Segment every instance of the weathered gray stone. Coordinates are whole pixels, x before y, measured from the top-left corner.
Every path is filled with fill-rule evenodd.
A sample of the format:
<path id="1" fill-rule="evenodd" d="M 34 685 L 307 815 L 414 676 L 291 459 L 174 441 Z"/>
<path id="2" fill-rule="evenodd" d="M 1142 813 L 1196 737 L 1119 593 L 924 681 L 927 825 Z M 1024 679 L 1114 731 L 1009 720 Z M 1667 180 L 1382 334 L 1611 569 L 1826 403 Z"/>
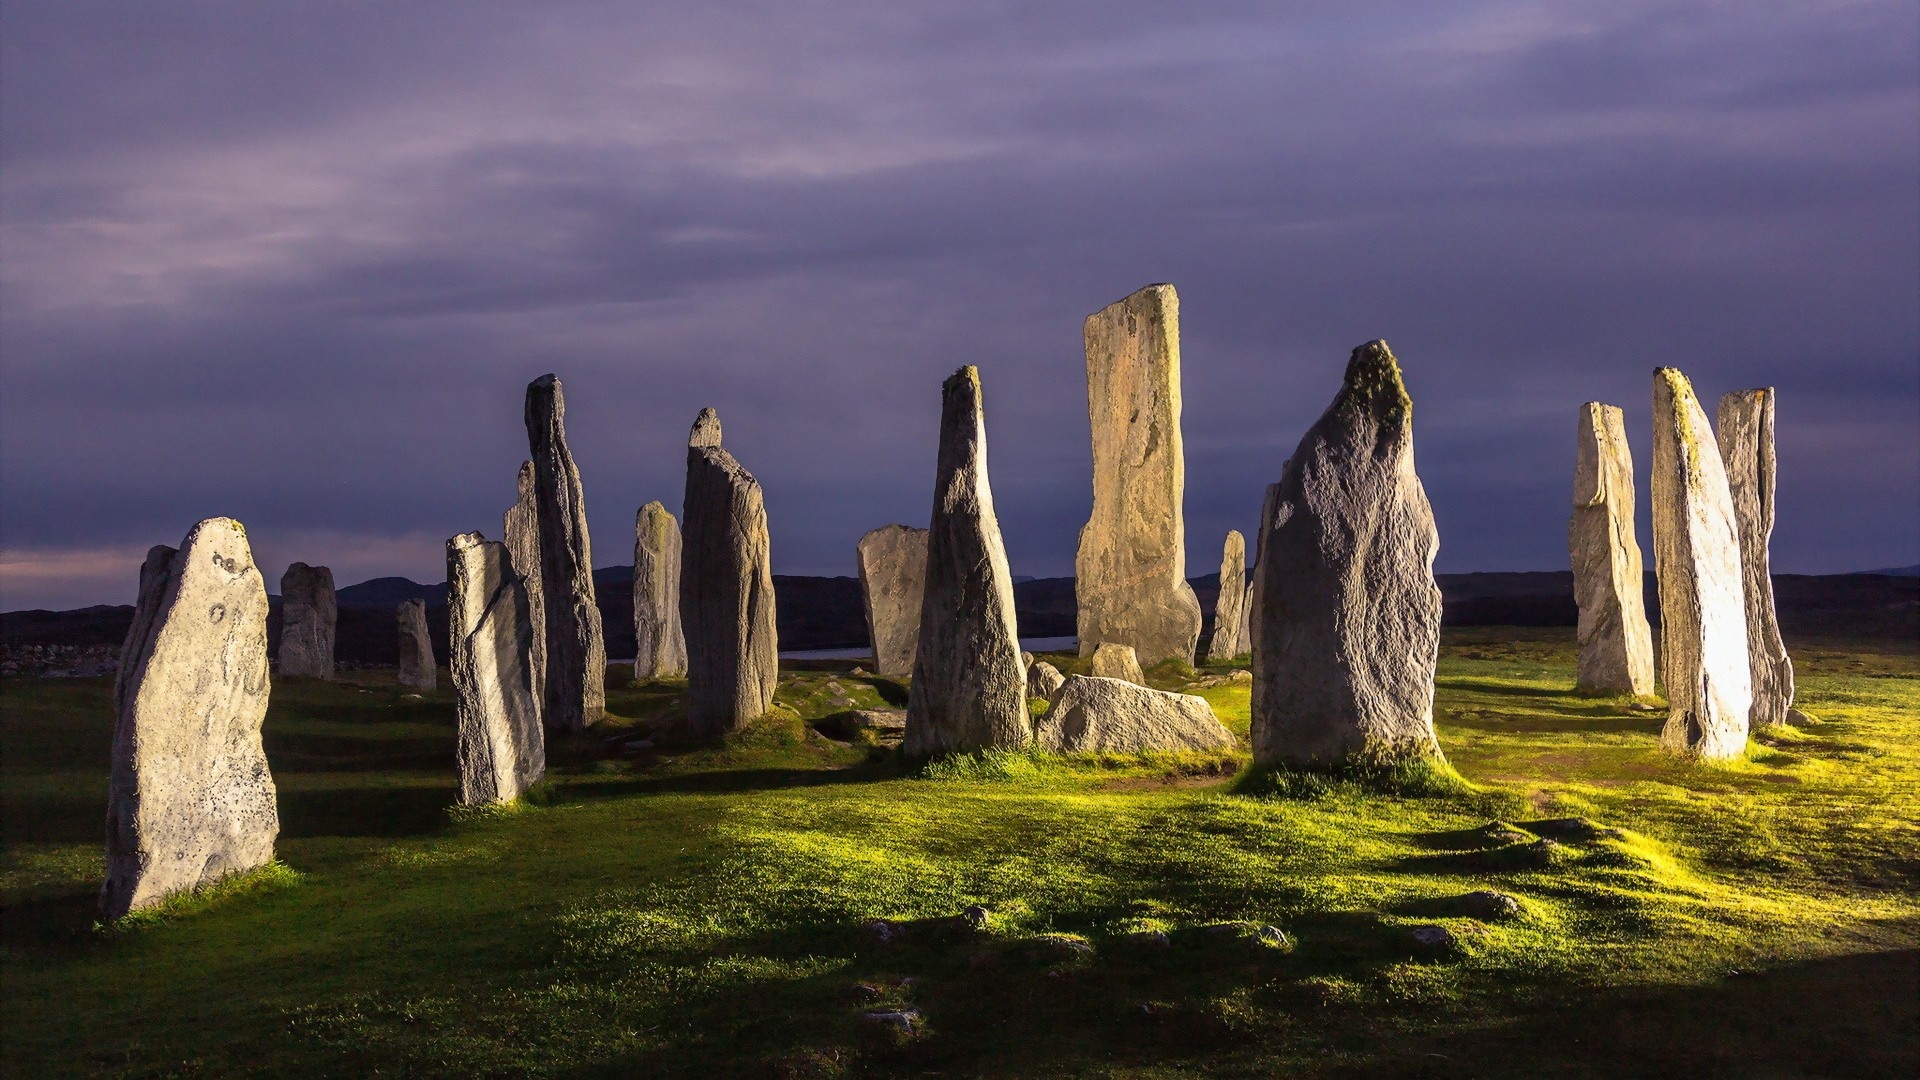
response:
<path id="1" fill-rule="evenodd" d="M 977 369 L 968 365 L 944 382 L 934 501 L 927 547 L 926 581 L 903 750 L 915 758 L 1026 746 L 1032 738 L 1018 639 L 1012 583 L 989 484 L 982 393 Z"/>
<path id="2" fill-rule="evenodd" d="M 515 573 L 521 580 L 527 594 L 531 624 L 534 629 L 530 660 L 534 698 L 544 709 L 546 676 L 546 617 L 534 462 L 522 462 L 517 479 L 517 502 L 503 514 L 503 535 Z"/>
<path id="3" fill-rule="evenodd" d="M 1267 485 L 1264 493 L 1260 520 L 1254 532 L 1254 562 L 1250 568 L 1248 592 L 1245 612 L 1246 628 L 1243 635 L 1250 654 L 1257 654 L 1259 647 L 1260 619 L 1256 616 L 1263 608 L 1263 581 L 1262 564 L 1264 540 L 1277 513 L 1280 486 L 1278 482 Z M 1290 460 L 1282 463 L 1283 475 L 1291 464 Z"/>
<path id="4" fill-rule="evenodd" d="M 1045 661 L 1036 661 L 1028 667 L 1027 682 L 1027 698 L 1032 699 L 1052 700 L 1055 694 L 1064 683 L 1065 678 L 1057 668 Z"/>
<path id="5" fill-rule="evenodd" d="M 447 543 L 450 667 L 456 695 L 457 753 L 462 804 L 471 806 L 511 802 L 545 774 L 545 751 L 539 703 L 532 693 L 531 647 L 536 630 L 532 623 L 525 585 L 515 572 L 506 546 L 473 532 L 452 536 Z"/>
<path id="6" fill-rule="evenodd" d="M 678 521 L 659 501 L 651 501 L 637 513 L 632 589 L 636 652 L 632 675 L 635 681 L 685 677 L 688 667 L 687 648 L 681 622 L 680 587 L 682 540 Z"/>
<path id="7" fill-rule="evenodd" d="M 1172 285 L 1150 285 L 1086 318 L 1084 328 L 1093 455 L 1094 504 L 1090 519 L 1081 531 L 1076 564 L 1079 654 L 1089 657 L 1098 645 L 1110 642 L 1132 646 L 1141 663 L 1149 666 L 1173 656 L 1192 663 L 1203 619 L 1199 603 L 1186 579 L 1183 512 L 1184 464 L 1182 440 L 1178 300 Z"/>
<path id="8" fill-rule="evenodd" d="M 1661 611 L 1661 673 L 1670 706 L 1661 744 L 1676 754 L 1707 759 L 1731 758 L 1745 751 L 1752 702 L 1739 536 L 1726 474 L 1712 430 L 1687 378 L 1676 369 L 1656 369 L 1653 392 L 1652 526 Z"/>
<path id="9" fill-rule="evenodd" d="M 1116 679 L 1073 675 L 1067 677 L 1035 729 L 1036 746 L 1049 752 L 1127 752 L 1225 749 L 1234 746 L 1234 735 L 1217 720 L 1205 698 L 1163 691 Z"/>
<path id="10" fill-rule="evenodd" d="M 759 717 L 771 707 L 778 673 L 776 607 L 771 575 L 770 539 L 761 486 L 719 443 L 720 427 L 716 413 L 703 409 L 691 432 L 683 513 L 685 540 L 682 552 L 681 611 L 688 656 L 688 713 L 693 732 L 703 737 L 723 736 Z"/>
<path id="11" fill-rule="evenodd" d="M 161 545 L 150 550 L 140 575 L 139 601 L 115 679 L 115 720 L 106 829 L 106 878 L 100 897 L 101 914 L 110 920 L 229 875 L 270 863 L 278 830 L 277 795 L 260 737 L 270 690 L 266 641 L 267 595 L 241 524 L 226 517 L 198 522 L 178 550 Z"/>
<path id="12" fill-rule="evenodd" d="M 1255 614 L 1252 730 L 1255 760 L 1262 764 L 1332 764 L 1353 759 L 1378 760 L 1441 756 L 1433 728 L 1432 710 L 1442 599 L 1431 570 L 1439 543 L 1432 512 L 1414 465 L 1412 406 L 1397 363 L 1384 341 L 1373 341 L 1352 351 L 1342 389 L 1286 463 L 1259 546 L 1260 610 Z"/>
<path id="13" fill-rule="evenodd" d="M 1226 535 L 1220 572 L 1220 586 L 1215 608 L 1214 633 L 1208 652 L 1209 661 L 1226 661 L 1248 652 L 1249 646 L 1241 637 L 1245 622 L 1245 607 L 1248 597 L 1246 581 L 1246 553 L 1244 536 L 1236 530 L 1230 530 Z"/>
<path id="14" fill-rule="evenodd" d="M 528 384 L 524 412 L 534 472 L 546 643 L 542 716 L 550 727 L 578 732 L 600 721 L 604 714 L 605 653 L 600 612 L 596 600 L 589 532 L 581 479 L 566 442 L 564 391 L 560 380 L 550 373 Z"/>
<path id="15" fill-rule="evenodd" d="M 876 673 L 897 678 L 912 674 L 919 631 L 921 607 L 925 586 L 928 531 L 894 523 L 866 533 L 857 544 L 857 560 Z"/>
<path id="16" fill-rule="evenodd" d="M 1749 714 L 1751 728 L 1762 729 L 1788 723 L 1795 691 L 1793 667 L 1779 629 L 1770 570 L 1770 538 L 1775 522 L 1776 469 L 1774 435 L 1776 394 L 1770 387 L 1728 393 L 1721 398 L 1718 409 L 1718 443 L 1726 473 L 1741 549 L 1752 701 Z"/>
<path id="17" fill-rule="evenodd" d="M 337 616 L 337 598 L 330 568 L 294 562 L 281 577 L 282 625 L 276 670 L 281 675 L 332 680 L 334 673 L 334 653 Z"/>
<path id="18" fill-rule="evenodd" d="M 1091 673 L 1095 676 L 1122 680 L 1145 686 L 1145 677 L 1135 652 L 1130 646 L 1114 643 L 1102 643 L 1093 652 L 1090 664 Z"/>
<path id="19" fill-rule="evenodd" d="M 1652 639 L 1644 608 L 1642 556 L 1635 533 L 1635 502 L 1632 461 L 1621 408 L 1592 401 L 1581 407 L 1576 433 L 1576 467 L 1569 546 L 1578 611 L 1578 690 L 1644 696 L 1655 693 Z"/>
<path id="20" fill-rule="evenodd" d="M 437 669 L 427 622 L 425 600 L 412 599 L 402 602 L 396 609 L 399 648 L 397 681 L 400 685 L 427 691 L 435 689 L 437 682 Z"/>

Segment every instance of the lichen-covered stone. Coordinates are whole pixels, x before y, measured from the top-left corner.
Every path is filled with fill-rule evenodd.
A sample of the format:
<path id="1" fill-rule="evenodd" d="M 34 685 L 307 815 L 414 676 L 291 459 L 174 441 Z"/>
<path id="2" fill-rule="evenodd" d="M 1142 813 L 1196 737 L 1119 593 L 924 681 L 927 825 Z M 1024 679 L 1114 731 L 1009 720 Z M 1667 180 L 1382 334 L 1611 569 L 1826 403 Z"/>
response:
<path id="1" fill-rule="evenodd" d="M 1794 669 L 1779 629 L 1770 570 L 1770 538 L 1775 522 L 1776 469 L 1774 436 L 1776 395 L 1772 387 L 1730 392 L 1719 401 L 1717 422 L 1718 442 L 1727 478 L 1741 549 L 1752 701 L 1749 713 L 1750 728 L 1762 729 L 1788 723 L 1794 697 Z"/>
<path id="2" fill-rule="evenodd" d="M 115 717 L 106 830 L 106 878 L 99 901 L 103 917 L 112 920 L 165 898 L 271 862 L 278 829 L 277 794 L 260 737 L 270 693 L 266 639 L 267 595 L 241 524 L 226 517 L 198 522 L 178 548 L 153 547 L 141 570 L 138 603 L 115 680 Z"/>
<path id="3" fill-rule="evenodd" d="M 1064 753 L 1101 752 L 1128 753 L 1224 749 L 1234 746 L 1234 735 L 1219 722 L 1204 698 L 1159 690 L 1116 679 L 1073 675 L 1052 696 L 1049 710 L 1036 724 L 1035 745 L 1044 751 Z"/>
<path id="4" fill-rule="evenodd" d="M 1214 632 L 1207 654 L 1210 661 L 1226 661 L 1248 652 L 1249 645 L 1241 636 L 1245 628 L 1245 608 L 1248 597 L 1246 581 L 1246 551 L 1244 536 L 1236 530 L 1230 530 L 1226 535 L 1220 572 L 1220 585 L 1215 607 Z"/>
<path id="5" fill-rule="evenodd" d="M 688 668 L 687 649 L 681 622 L 680 589 L 682 538 L 678 522 L 662 503 L 653 500 L 641 508 L 636 516 L 633 582 L 633 615 L 636 643 L 633 677 L 635 681 L 685 677 Z"/>
<path id="6" fill-rule="evenodd" d="M 858 542 L 856 555 L 876 673 L 894 678 L 911 675 L 919 633 L 921 606 L 924 597 L 928 531 L 894 523 L 868 532 Z"/>
<path id="7" fill-rule="evenodd" d="M 535 634 L 524 584 L 515 572 L 506 546 L 473 532 L 452 536 L 447 543 L 450 666 L 456 697 L 457 757 L 462 805 L 474 806 L 510 802 L 543 777 L 545 768 L 544 734 L 538 701 L 532 694 L 531 645 Z"/>
<path id="8" fill-rule="evenodd" d="M 1411 404 L 1395 359 L 1383 340 L 1353 350 L 1341 390 L 1286 463 L 1259 544 L 1260 610 L 1255 613 L 1254 677 L 1251 726 L 1256 762 L 1322 765 L 1345 761 L 1440 757 L 1432 711 L 1442 604 L 1431 569 L 1439 544 L 1432 512 L 1414 465 Z"/>
<path id="9" fill-rule="evenodd" d="M 528 384 L 524 412 L 535 479 L 534 491 L 539 540 L 546 645 L 543 715 L 547 724 L 560 730 L 581 731 L 603 719 L 605 658 L 601 616 L 596 599 L 589 532 L 581 479 L 566 442 L 564 390 L 560 380 L 550 373 Z"/>
<path id="10" fill-rule="evenodd" d="M 1130 646 L 1114 643 L 1103 643 L 1094 650 L 1090 662 L 1090 670 L 1094 676 L 1121 680 L 1145 686 L 1145 677 L 1135 652 Z"/>
<path id="11" fill-rule="evenodd" d="M 517 476 L 517 502 L 505 512 L 503 519 L 503 536 L 515 572 L 521 580 L 527 594 L 531 624 L 534 630 L 530 656 L 532 685 L 535 701 L 545 707 L 546 619 L 534 462 L 522 462 Z"/>
<path id="12" fill-rule="evenodd" d="M 1745 752 L 1751 692 L 1740 544 L 1727 477 L 1712 430 L 1687 378 L 1674 368 L 1657 369 L 1653 384 L 1652 524 L 1661 613 L 1661 672 L 1669 704 L 1669 714 L 1661 744 L 1676 754 L 1706 759 L 1727 759 Z"/>
<path id="13" fill-rule="evenodd" d="M 982 395 L 977 369 L 968 365 L 945 381 L 933 508 L 927 543 L 926 579 L 903 751 L 915 758 L 992 749 L 1016 749 L 1031 742 L 1025 674 L 1021 667 L 1012 583 L 989 484 Z"/>
<path id="14" fill-rule="evenodd" d="M 1576 465 L 1569 547 L 1578 611 L 1578 688 L 1586 691 L 1644 696 L 1654 694 L 1655 682 L 1651 634 L 1644 608 L 1642 555 L 1635 534 L 1635 509 L 1632 460 L 1620 407 L 1590 401 L 1581 407 L 1576 433 Z"/>
<path id="15" fill-rule="evenodd" d="M 727 735 L 760 716 L 771 707 L 778 673 L 776 607 L 771 572 L 769 531 L 761 486 L 721 445 L 718 415 L 706 408 L 694 425 L 689 442 L 681 574 L 681 613 L 688 654 L 688 714 L 693 734 L 708 738 Z"/>
<path id="16" fill-rule="evenodd" d="M 403 602 L 395 609 L 398 635 L 398 668 L 397 681 L 400 685 L 423 691 L 432 691 L 437 685 L 437 670 L 427 622 L 425 600 L 415 598 Z"/>
<path id="17" fill-rule="evenodd" d="M 277 669 L 280 675 L 332 680 L 334 673 L 334 657 L 337 616 L 337 598 L 330 568 L 294 562 L 281 577 L 282 619 Z"/>
<path id="18" fill-rule="evenodd" d="M 1080 535 L 1076 566 L 1079 654 L 1089 656 L 1098 645 L 1110 642 L 1131 646 L 1142 664 L 1151 665 L 1174 656 L 1191 663 L 1202 624 L 1201 606 L 1186 579 L 1183 512 L 1184 462 L 1182 441 L 1178 298 L 1172 285 L 1150 285 L 1086 318 L 1084 329 L 1093 456 L 1094 509 Z"/>

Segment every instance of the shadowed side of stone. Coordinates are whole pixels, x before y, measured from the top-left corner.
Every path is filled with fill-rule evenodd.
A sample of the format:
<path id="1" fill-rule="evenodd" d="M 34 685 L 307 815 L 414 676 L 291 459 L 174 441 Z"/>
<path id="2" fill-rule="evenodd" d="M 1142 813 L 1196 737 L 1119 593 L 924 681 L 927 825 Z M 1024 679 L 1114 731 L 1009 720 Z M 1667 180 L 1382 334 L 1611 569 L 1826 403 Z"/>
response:
<path id="1" fill-rule="evenodd" d="M 282 600 L 282 629 L 276 671 L 282 675 L 331 680 L 334 673 L 335 638 L 338 613 L 336 592 L 330 568 L 294 562 L 283 575 L 280 584 Z"/>
<path id="2" fill-rule="evenodd" d="M 464 533 L 447 542 L 450 664 L 456 697 L 457 742 L 456 751 L 462 804 L 472 806 L 510 802 L 545 775 L 544 732 L 532 685 L 531 649 L 534 632 L 525 587 L 504 544 L 486 540 L 478 533 Z"/>
<path id="3" fill-rule="evenodd" d="M 876 673 L 898 678 L 912 674 L 918 640 L 927 561 L 927 531 L 893 523 L 868 532 L 859 541 L 855 552 Z"/>
<path id="4" fill-rule="evenodd" d="M 1775 522 L 1776 465 L 1774 439 L 1776 394 L 1772 387 L 1726 393 L 1718 403 L 1717 434 L 1740 542 L 1752 699 L 1749 715 L 1751 728 L 1762 729 L 1786 723 L 1794 701 L 1794 671 L 1779 628 L 1770 568 L 1770 538 Z"/>
<path id="5" fill-rule="evenodd" d="M 432 691 L 437 683 L 437 673 L 427 621 L 426 606 L 424 599 L 412 599 L 403 602 L 395 609 L 398 635 L 398 684 L 420 690 Z"/>
<path id="6" fill-rule="evenodd" d="M 756 479 L 718 444 L 720 430 L 717 414 L 703 409 L 690 437 L 685 495 L 681 579 L 681 617 L 688 657 L 688 715 L 693 734 L 714 738 L 735 731 L 771 708 L 778 671 L 776 610 L 770 563 L 770 538 L 761 488 Z"/>
<path id="7" fill-rule="evenodd" d="M 1591 401 L 1582 406 L 1576 431 L 1576 465 L 1569 547 L 1578 612 L 1578 688 L 1586 691 L 1646 696 L 1656 691 L 1651 635 L 1644 607 L 1642 555 L 1635 535 L 1632 461 L 1620 408 Z"/>
<path id="8" fill-rule="evenodd" d="M 678 522 L 662 503 L 653 500 L 640 509 L 636 518 L 632 593 L 636 650 L 632 676 L 636 681 L 683 677 L 687 671 L 687 649 L 681 621 L 680 590 L 682 538 Z"/>
<path id="9" fill-rule="evenodd" d="M 589 532 L 581 479 L 566 442 L 564 389 L 558 377 L 548 373 L 527 386 L 525 419 L 534 471 L 534 490 L 539 540 L 546 646 L 543 714 L 547 724 L 558 729 L 580 731 L 600 721 L 604 713 L 604 643 L 600 611 L 596 601 Z"/>

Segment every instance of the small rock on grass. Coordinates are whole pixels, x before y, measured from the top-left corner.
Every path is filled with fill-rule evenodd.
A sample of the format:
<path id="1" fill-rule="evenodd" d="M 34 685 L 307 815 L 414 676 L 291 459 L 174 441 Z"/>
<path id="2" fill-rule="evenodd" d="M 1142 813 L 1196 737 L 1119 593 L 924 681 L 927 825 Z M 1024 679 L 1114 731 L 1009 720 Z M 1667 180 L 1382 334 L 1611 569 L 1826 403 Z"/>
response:
<path id="1" fill-rule="evenodd" d="M 1202 931 L 1211 937 L 1224 940 L 1243 940 L 1263 947 L 1289 951 L 1293 946 L 1293 941 L 1277 926 L 1247 921 L 1238 921 L 1213 924 L 1202 927 Z"/>
<path id="2" fill-rule="evenodd" d="M 867 1034 L 882 1041 L 899 1044 L 916 1039 L 924 1033 L 926 1023 L 924 1014 L 916 1007 L 908 1006 L 897 1009 L 881 1009 L 864 1011 L 860 1015 L 862 1026 Z"/>
<path id="3" fill-rule="evenodd" d="M 1471 917 L 1485 921 L 1499 921 L 1517 917 L 1523 913 L 1523 907 L 1516 897 L 1500 892 L 1489 890 L 1480 890 L 1466 894 L 1459 898 L 1460 907 Z"/>
<path id="4" fill-rule="evenodd" d="M 1451 955 L 1460 950 L 1460 939 L 1446 927 L 1435 924 L 1428 924 L 1412 927 L 1407 933 L 1413 945 L 1423 953 L 1436 956 Z"/>
<path id="5" fill-rule="evenodd" d="M 972 905 L 963 910 L 962 916 L 974 929 L 986 929 L 990 920 L 991 912 L 986 907 L 979 905 Z"/>

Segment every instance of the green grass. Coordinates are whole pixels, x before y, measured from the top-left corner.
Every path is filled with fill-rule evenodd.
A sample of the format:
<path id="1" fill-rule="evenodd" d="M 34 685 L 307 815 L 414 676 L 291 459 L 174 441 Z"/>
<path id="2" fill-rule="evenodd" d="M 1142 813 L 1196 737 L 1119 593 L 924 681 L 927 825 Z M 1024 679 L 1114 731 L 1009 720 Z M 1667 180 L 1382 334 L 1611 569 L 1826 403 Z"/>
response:
<path id="1" fill-rule="evenodd" d="M 898 683 L 819 670 L 789 674 L 775 715 L 722 747 L 623 749 L 672 721 L 677 686 L 611 687 L 607 729 L 551 744 L 551 782 L 507 812 L 455 813 L 450 695 L 407 699 L 385 676 L 276 685 L 265 737 L 282 799 L 281 863 L 106 931 L 94 926 L 110 720 L 105 681 L 0 681 L 0 894 L 5 923 L 3 1063 L 7 1076 L 377 1075 L 944 1076 L 1913 1076 L 1920 1065 L 1920 665 L 1906 648 L 1801 647 L 1801 703 L 1818 722 L 1774 737 L 1727 767 L 1687 766 L 1656 749 L 1663 713 L 1573 694 L 1569 634 L 1507 630 L 1449 635 L 1436 713 L 1449 769 L 1417 777 L 1248 775 L 1243 754 L 1056 757 L 997 753 L 916 768 L 811 734 L 804 719 L 901 700 Z M 1196 689 L 1243 739 L 1248 725 L 1245 683 Z M 862 1011 L 913 1005 L 925 1019 L 911 1038 L 872 1029 Z M 1483 922 L 1459 898 L 1481 888 L 1516 896 L 1519 916 Z M 1408 929 L 1429 923 L 1452 929 L 1456 945 L 1440 953 L 1414 944 Z M 954 923 L 974 903 L 991 909 L 984 930 Z M 886 946 L 867 927 L 882 918 L 903 930 Z M 1264 924 L 1284 930 L 1287 948 L 1258 938 Z M 1189 675 L 1155 669 L 1156 683 L 1178 687 Z"/>

